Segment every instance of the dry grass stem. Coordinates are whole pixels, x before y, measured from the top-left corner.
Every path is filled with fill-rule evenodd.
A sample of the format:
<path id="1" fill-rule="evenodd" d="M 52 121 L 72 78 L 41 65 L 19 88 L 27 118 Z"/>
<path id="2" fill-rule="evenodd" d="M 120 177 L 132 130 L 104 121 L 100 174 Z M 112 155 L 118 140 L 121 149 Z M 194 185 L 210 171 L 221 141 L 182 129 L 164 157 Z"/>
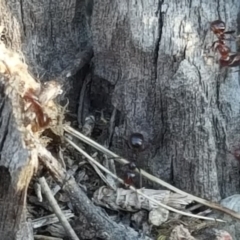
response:
<path id="1" fill-rule="evenodd" d="M 78 236 L 76 234 L 69 223 L 67 219 L 60 208 L 57 202 L 52 194 L 51 190 L 48 185 L 44 177 L 41 177 L 39 180 L 39 182 L 41 186 L 42 190 L 49 202 L 49 203 L 54 211 L 59 220 L 62 224 L 65 230 L 71 238 L 71 239 L 75 240 L 79 240 Z"/>
<path id="2" fill-rule="evenodd" d="M 184 212 L 173 208 L 159 202 L 144 194 L 139 190 L 138 190 L 131 186 L 129 186 L 130 189 L 134 191 L 140 195 L 144 197 L 153 203 L 154 203 L 168 210 L 185 216 L 201 219 L 216 221 L 220 222 L 224 222 L 224 221 L 220 219 L 216 219 L 207 217 L 199 216 L 189 213 Z M 101 169 L 105 172 L 113 177 L 123 184 L 125 184 L 123 180 L 119 178 L 108 170 L 95 160 L 89 155 L 70 140 L 66 138 L 66 141 L 73 147 L 83 155 L 95 164 Z"/>
<path id="3" fill-rule="evenodd" d="M 41 185 L 39 183 L 35 182 L 34 185 L 34 190 L 39 202 L 42 202 L 42 198 Z"/>
<path id="4" fill-rule="evenodd" d="M 183 191 L 173 186 L 154 176 L 141 169 L 141 175 L 150 180 L 172 191 L 188 197 L 194 201 L 195 201 L 211 208 L 214 209 L 221 211 L 235 218 L 240 220 L 240 214 L 225 207 L 224 207 L 217 203 L 210 202 L 206 200 L 190 194 Z M 100 151 L 108 156 L 113 158 L 121 164 L 126 164 L 130 162 L 123 158 L 122 158 L 96 142 L 93 140 L 85 136 L 71 127 L 65 124 L 64 129 L 65 131 L 91 146 Z M 138 172 L 138 169 L 134 171 Z"/>
<path id="5" fill-rule="evenodd" d="M 34 239 L 37 240 L 64 240 L 62 238 L 48 237 L 50 236 L 40 235 L 34 235 Z"/>
<path id="6" fill-rule="evenodd" d="M 32 225 L 34 229 L 49 225 L 51 224 L 58 223 L 59 221 L 58 217 L 54 214 L 50 214 L 52 215 L 49 215 L 32 220 Z M 72 210 L 63 210 L 62 212 L 65 216 L 66 220 L 67 219 L 74 217 L 74 214 L 70 211 Z"/>

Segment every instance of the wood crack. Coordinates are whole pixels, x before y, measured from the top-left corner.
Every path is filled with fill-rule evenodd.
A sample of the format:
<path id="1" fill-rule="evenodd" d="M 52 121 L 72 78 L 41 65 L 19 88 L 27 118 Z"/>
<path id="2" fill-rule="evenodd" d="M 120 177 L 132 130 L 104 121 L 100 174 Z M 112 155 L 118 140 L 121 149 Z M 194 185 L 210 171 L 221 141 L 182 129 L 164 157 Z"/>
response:
<path id="1" fill-rule="evenodd" d="M 24 12 L 23 8 L 24 10 L 23 4 L 23 0 L 20 0 L 20 4 L 21 18 L 23 28 L 23 32 L 26 37 L 26 27 L 24 21 Z"/>

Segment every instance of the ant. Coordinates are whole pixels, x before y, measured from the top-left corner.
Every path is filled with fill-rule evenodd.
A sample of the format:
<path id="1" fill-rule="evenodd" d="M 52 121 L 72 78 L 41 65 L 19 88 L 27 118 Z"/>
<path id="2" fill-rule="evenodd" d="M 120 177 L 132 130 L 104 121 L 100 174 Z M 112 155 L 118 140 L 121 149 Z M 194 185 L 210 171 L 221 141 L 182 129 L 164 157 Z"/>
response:
<path id="1" fill-rule="evenodd" d="M 34 113 L 34 119 L 33 117 L 30 119 L 34 122 L 30 124 L 33 132 L 36 132 L 47 127 L 50 123 L 51 122 L 51 118 L 45 113 L 44 112 L 44 106 L 58 95 L 62 93 L 61 87 L 55 80 L 44 83 L 41 89 L 34 90 L 31 88 L 28 89 L 24 95 L 23 98 L 27 103 L 29 103 L 27 110 Z"/>
<path id="2" fill-rule="evenodd" d="M 232 36 L 236 32 L 233 30 L 229 31 L 225 31 L 226 29 L 226 23 L 221 20 L 216 20 L 210 23 L 210 28 L 213 33 L 217 36 L 218 40 L 214 41 L 211 47 L 216 53 L 217 50 L 220 55 L 219 62 L 219 63 L 221 67 L 232 67 L 239 66 L 240 64 L 240 53 L 231 53 L 231 49 L 226 45 L 225 41 L 231 39 L 227 39 L 226 36 L 228 34 Z"/>
<path id="3" fill-rule="evenodd" d="M 216 20 L 212 22 L 211 21 L 210 27 L 213 32 L 218 38 L 220 40 L 226 40 L 225 36 L 226 34 L 230 34 L 231 35 L 235 33 L 235 31 L 233 30 L 229 31 L 225 31 L 226 27 L 226 26 L 225 22 L 224 22 L 220 20 Z"/>
<path id="4" fill-rule="evenodd" d="M 34 112 L 35 116 L 34 122 L 32 125 L 32 130 L 33 132 L 37 132 L 40 128 L 44 128 L 44 127 L 48 126 L 51 120 L 43 111 L 43 109 L 39 101 L 37 96 L 35 95 L 33 90 L 32 89 L 28 89 L 30 90 L 24 94 L 23 98 L 25 101 L 30 103 L 29 110 L 33 112 Z"/>
<path id="5" fill-rule="evenodd" d="M 133 179 L 137 176 L 136 175 L 134 171 L 137 169 L 139 171 L 140 177 L 140 189 L 142 186 L 142 180 L 140 168 L 139 169 L 135 163 L 138 155 L 138 154 L 146 149 L 146 145 L 144 143 L 144 138 L 142 134 L 140 133 L 132 133 L 129 138 L 128 140 L 128 144 L 131 149 L 133 150 L 134 154 L 134 160 L 129 163 L 123 166 L 126 168 L 124 180 L 125 184 L 130 185 L 134 185 L 133 183 Z"/>

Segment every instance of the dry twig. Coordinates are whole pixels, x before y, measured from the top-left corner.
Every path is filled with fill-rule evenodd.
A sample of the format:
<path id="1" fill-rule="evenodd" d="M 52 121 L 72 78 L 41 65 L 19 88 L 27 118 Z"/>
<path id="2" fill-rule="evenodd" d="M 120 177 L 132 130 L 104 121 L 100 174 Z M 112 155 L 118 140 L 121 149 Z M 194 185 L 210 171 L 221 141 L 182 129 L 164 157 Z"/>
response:
<path id="1" fill-rule="evenodd" d="M 105 239 L 113 239 L 117 240 L 126 239 L 129 237 L 133 240 L 151 240 L 146 236 L 142 237 L 136 232 L 132 229 L 121 224 L 118 224 L 113 221 L 105 214 L 98 208 L 95 207 L 78 185 L 73 177 L 67 173 L 67 171 L 61 167 L 60 163 L 52 155 L 47 149 L 40 145 L 38 145 L 38 155 L 41 161 L 47 168 L 51 173 L 54 179 L 62 186 L 64 191 L 66 191 L 69 197 L 77 212 L 83 213 L 84 216 L 88 222 L 92 224 L 87 226 L 89 227 L 92 226 L 96 232 L 96 236 Z"/>
<path id="2" fill-rule="evenodd" d="M 223 220 L 200 216 L 189 213 L 184 212 L 173 208 L 159 202 L 144 194 L 139 190 L 138 190 L 131 186 L 129 186 L 129 188 L 150 201 L 162 207 L 171 211 L 182 215 L 200 219 L 210 220 L 215 221 L 224 222 Z M 105 172 L 112 176 L 112 177 L 116 179 L 123 184 L 125 184 L 123 180 L 119 178 L 108 170 L 95 160 L 89 155 L 70 140 L 66 138 L 66 141 L 69 143 L 77 150 L 83 155 L 91 161 L 101 169 Z"/>
<path id="3" fill-rule="evenodd" d="M 34 235 L 34 239 L 37 240 L 64 240 L 62 238 L 58 238 L 52 237 L 41 235 Z"/>
<path id="4" fill-rule="evenodd" d="M 58 223 L 59 221 L 58 217 L 54 214 L 53 214 L 46 216 L 35 219 L 32 221 L 32 225 L 34 229 L 49 225 L 51 224 Z M 75 216 L 74 215 L 71 211 L 72 210 L 63 210 L 62 212 L 65 216 L 66 219 L 68 219 Z"/>
<path id="5" fill-rule="evenodd" d="M 78 236 L 76 234 L 69 223 L 59 206 L 57 202 L 53 196 L 49 187 L 44 177 L 41 177 L 39 180 L 39 182 L 41 185 L 42 190 L 47 198 L 52 208 L 59 219 L 59 220 L 62 224 L 65 230 L 71 238 L 71 239 L 75 240 L 79 240 Z"/>
<path id="6" fill-rule="evenodd" d="M 240 219 L 240 214 L 225 207 L 224 207 L 217 203 L 210 202 L 206 200 L 196 196 L 192 195 L 181 190 L 173 186 L 154 176 L 141 169 L 140 169 L 142 176 L 143 176 L 148 179 L 167 188 L 168 189 L 180 194 L 188 197 L 194 201 L 195 201 L 211 208 L 214 209 L 221 211 L 237 219 Z M 124 165 L 130 163 L 126 159 L 122 158 L 116 154 L 109 150 L 105 148 L 93 140 L 85 136 L 71 127 L 66 125 L 65 124 L 64 129 L 65 131 L 86 143 L 105 154 L 108 156 L 113 158 L 120 163 Z M 135 171 L 138 172 L 137 168 Z"/>
<path id="7" fill-rule="evenodd" d="M 85 119 L 83 119 L 83 112 L 84 98 L 87 86 L 90 83 L 91 79 L 91 74 L 88 74 L 84 80 L 80 93 L 79 100 L 79 104 L 78 109 L 77 116 L 79 127 L 80 128 L 82 128 Z"/>

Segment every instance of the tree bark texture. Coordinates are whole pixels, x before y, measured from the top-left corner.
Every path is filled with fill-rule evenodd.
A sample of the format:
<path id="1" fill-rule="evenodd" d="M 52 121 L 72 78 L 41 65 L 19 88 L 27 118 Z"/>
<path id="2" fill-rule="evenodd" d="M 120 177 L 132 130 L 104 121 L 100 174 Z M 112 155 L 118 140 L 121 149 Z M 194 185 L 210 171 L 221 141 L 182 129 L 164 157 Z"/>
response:
<path id="1" fill-rule="evenodd" d="M 26 181 L 22 182 L 23 178 L 23 174 L 27 174 L 25 171 L 28 164 L 28 152 L 23 148 L 20 134 L 17 128 L 16 123 L 11 111 L 11 104 L 8 98 L 5 97 L 3 84 L 0 85 L 0 109 L 1 114 L 0 123 L 0 181 L 0 230 L 0 235 L 2 239 L 10 240 L 15 239 L 22 239 L 22 235 L 17 232 L 26 229 L 27 224 L 25 217 L 25 208 L 26 196 L 29 180 L 30 179 L 25 179 Z M 32 239 L 33 235 L 29 234 L 25 239 Z M 21 225 L 23 229 L 19 229 Z"/>
<path id="2" fill-rule="evenodd" d="M 222 197 L 228 196 L 238 191 L 239 187 L 238 164 L 231 154 L 226 153 L 226 149 L 231 149 L 238 145 L 239 139 L 238 129 L 239 121 L 238 73 L 219 71 L 218 65 L 214 63 L 208 63 L 202 53 L 214 40 L 213 34 L 209 30 L 209 22 L 220 18 L 226 22 L 227 28 L 237 29 L 237 15 L 239 11 L 239 4 L 237 0 L 230 3 L 222 1 L 214 1 L 210 3 L 206 1 L 171 1 L 166 3 L 159 1 L 112 1 L 108 0 L 100 1 L 73 1 L 67 2 L 59 1 L 55 2 L 13 1 L 7 2 L 11 12 L 18 20 L 22 34 L 22 49 L 35 74 L 44 79 L 58 76 L 66 67 L 72 63 L 77 52 L 82 51 L 91 41 L 91 35 L 94 52 L 94 73 L 97 78 L 109 81 L 115 87 L 111 103 L 124 115 L 124 123 L 118 127 L 114 140 L 124 137 L 135 131 L 142 132 L 151 146 L 140 158 L 139 164 L 147 170 L 185 190 L 206 198 L 216 200 Z M 231 45 L 234 51 L 234 41 Z M 91 32 L 88 30 L 91 23 Z"/>
<path id="3" fill-rule="evenodd" d="M 226 22 L 227 28 L 236 29 L 239 10 L 239 0 L 229 2 L 223 1 L 132 1 L 115 1 L 106 0 L 102 1 L 95 1 L 93 8 L 92 23 L 92 29 L 94 56 L 94 74 L 100 78 L 109 81 L 114 87 L 112 103 L 124 116 L 124 122 L 115 132 L 115 140 L 136 131 L 143 134 L 151 146 L 139 160 L 140 165 L 157 176 L 171 182 L 179 188 L 208 199 L 218 200 L 223 197 L 228 196 L 239 191 L 239 165 L 234 159 L 233 155 L 227 153 L 226 149 L 236 148 L 239 143 L 239 101 L 239 75 L 230 71 L 220 71 L 218 65 L 213 61 L 209 62 L 203 55 L 204 50 L 212 44 L 214 37 L 209 28 L 209 23 L 219 18 Z M 233 52 L 236 48 L 235 42 L 230 42 Z"/>
<path id="4" fill-rule="evenodd" d="M 88 46 L 92 44 L 94 53 L 93 66 L 93 89 L 92 96 L 99 97 L 97 101 L 109 99 L 99 94 L 107 83 L 112 86 L 108 89 L 113 89 L 109 105 L 117 108 L 120 112 L 123 120 L 115 129 L 113 140 L 113 148 L 119 148 L 118 140 L 122 141 L 132 132 L 141 132 L 150 146 L 139 158 L 138 164 L 155 175 L 172 183 L 181 189 L 205 198 L 215 200 L 231 195 L 239 191 L 239 164 L 227 150 L 232 150 L 238 147 L 240 137 L 239 132 L 240 120 L 239 74 L 230 70 L 219 70 L 218 64 L 203 55 L 204 50 L 211 45 L 215 38 L 209 29 L 209 22 L 220 18 L 225 21 L 228 29 L 237 29 L 237 19 L 239 11 L 239 0 L 229 2 L 221 0 L 207 1 L 192 0 L 188 1 L 176 0 L 165 1 L 153 0 L 123 0 L 119 1 L 115 0 L 87 1 L 80 0 L 60 1 L 11 0 L 6 1 L 6 5 L 19 27 L 21 35 L 22 50 L 33 73 L 41 79 L 46 80 L 57 77 L 74 62 L 76 55 Z M 83 78 L 80 73 L 78 80 L 66 79 L 65 84 L 74 87 L 75 93 L 71 100 L 76 106 L 77 96 Z M 235 42 L 230 42 L 232 50 L 236 49 Z"/>

